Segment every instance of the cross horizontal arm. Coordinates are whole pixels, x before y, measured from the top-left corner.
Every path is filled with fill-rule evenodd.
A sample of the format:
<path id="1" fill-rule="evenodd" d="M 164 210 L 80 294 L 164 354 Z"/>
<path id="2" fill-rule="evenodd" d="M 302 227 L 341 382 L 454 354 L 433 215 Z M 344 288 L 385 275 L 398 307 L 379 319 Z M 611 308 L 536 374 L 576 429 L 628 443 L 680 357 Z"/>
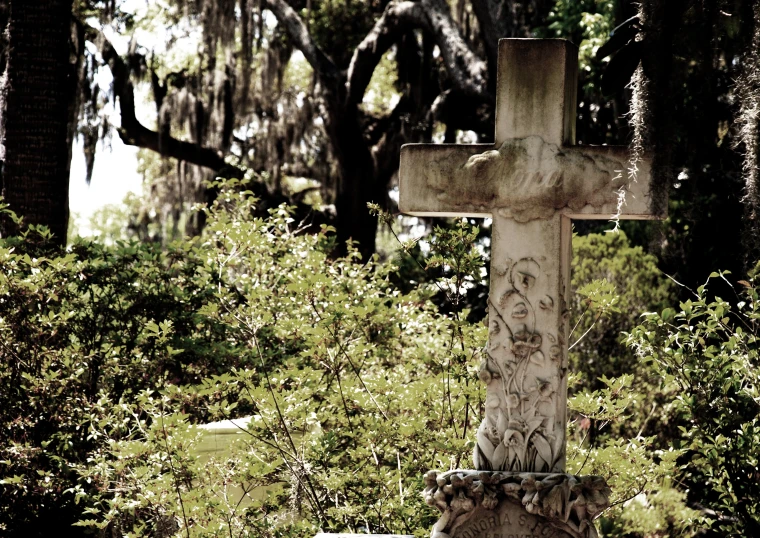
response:
<path id="1" fill-rule="evenodd" d="M 579 208 L 568 207 L 561 210 L 563 214 L 574 219 L 606 219 L 619 218 L 623 220 L 654 220 L 664 218 L 653 211 L 650 192 L 651 186 L 651 160 L 647 155 L 633 165 L 630 160 L 630 149 L 626 146 L 587 146 L 577 146 L 572 149 L 578 151 L 597 162 L 608 160 L 621 164 L 621 168 L 615 170 L 617 179 L 613 178 L 609 186 L 598 193 L 594 201 L 585 204 Z M 636 166 L 632 172 L 630 166 Z"/>
<path id="2" fill-rule="evenodd" d="M 399 171 L 399 210 L 404 213 L 417 216 L 470 217 L 490 217 L 491 211 L 486 209 L 480 210 L 462 211 L 463 207 L 459 204 L 451 203 L 439 189 L 430 188 L 441 181 L 446 182 L 453 180 L 453 169 L 449 170 L 452 174 L 451 178 L 438 177 L 447 172 L 442 165 L 446 163 L 466 163 L 470 157 L 492 149 L 493 144 L 474 144 L 470 145 L 452 144 L 407 144 L 402 146 Z M 435 173 L 430 172 L 435 169 Z"/>
<path id="3" fill-rule="evenodd" d="M 618 146 L 590 146 L 562 147 L 546 142 L 537 135 L 524 138 L 507 140 L 499 146 L 487 145 L 456 145 L 410 144 L 402 147 L 400 169 L 400 211 L 419 216 L 455 216 L 488 217 L 495 212 L 522 222 L 538 218 L 545 219 L 558 212 L 573 218 L 584 219 L 650 219 L 659 218 L 650 209 L 650 166 L 647 159 L 638 162 L 635 176 L 629 174 L 629 148 Z"/>

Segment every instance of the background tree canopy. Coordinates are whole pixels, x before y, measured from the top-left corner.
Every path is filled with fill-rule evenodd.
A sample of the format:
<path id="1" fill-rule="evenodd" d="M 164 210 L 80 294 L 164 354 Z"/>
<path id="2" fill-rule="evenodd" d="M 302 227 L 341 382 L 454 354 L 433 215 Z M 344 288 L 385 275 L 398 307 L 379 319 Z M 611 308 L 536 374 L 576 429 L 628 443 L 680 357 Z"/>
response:
<path id="1" fill-rule="evenodd" d="M 218 176 L 244 178 L 265 209 L 285 201 L 298 207 L 296 216 L 318 225 L 327 221 L 336 227 L 339 246 L 352 237 L 365 258 L 376 250 L 377 221 L 365 208 L 369 201 L 393 211 L 390 193 L 395 183 L 400 145 L 405 142 L 470 140 L 486 142 L 492 139 L 497 39 L 501 37 L 564 37 L 579 45 L 581 62 L 577 128 L 579 143 L 642 144 L 655 153 L 656 191 L 670 193 L 670 219 L 658 229 L 629 225 L 629 237 L 661 258 L 664 270 L 682 282 L 696 285 L 718 266 L 740 273 L 756 258 L 757 155 L 758 11 L 751 0 L 648 0 L 640 4 L 623 0 L 380 1 L 316 0 L 289 3 L 284 0 L 163 0 L 159 2 L 76 0 L 71 7 L 72 24 L 65 86 L 57 90 L 68 105 L 68 144 L 75 134 L 83 138 L 90 172 L 99 141 L 114 135 L 143 149 L 141 169 L 150 193 L 131 221 L 134 231 L 158 239 L 201 230 L 203 216 L 186 217 L 191 204 L 213 200 L 218 189 L 205 183 Z M 60 222 L 65 215 L 25 206 L 20 201 L 34 182 L 10 166 L 17 149 L 7 149 L 3 191 L 10 205 L 30 222 L 49 224 L 61 241 Z M 16 26 L 32 15 L 6 4 L 2 14 L 9 23 L 11 46 Z M 14 62 L 13 45 L 3 57 L 10 80 L 22 75 L 29 64 Z M 66 199 L 44 186 L 42 194 L 64 205 Z M 115 116 L 102 113 L 107 102 L 118 108 Z M 6 138 L 13 140 L 13 123 L 8 115 Z M 5 107 L 14 109 L 12 84 Z M 112 42 L 128 47 L 119 55 Z M 65 157 L 56 166 L 69 168 Z M 638 64 L 642 69 L 630 83 Z"/>

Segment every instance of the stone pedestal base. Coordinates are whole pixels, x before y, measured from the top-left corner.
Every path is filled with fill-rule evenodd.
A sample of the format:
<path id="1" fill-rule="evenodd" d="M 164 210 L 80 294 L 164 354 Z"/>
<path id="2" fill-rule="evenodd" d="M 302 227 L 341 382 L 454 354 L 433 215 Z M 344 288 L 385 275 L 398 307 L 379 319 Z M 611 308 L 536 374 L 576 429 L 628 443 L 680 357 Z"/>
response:
<path id="1" fill-rule="evenodd" d="M 426 488 L 424 494 L 426 502 L 441 509 L 442 515 L 434 527 L 430 538 L 597 538 L 597 534 L 593 521 L 609 504 L 610 491 L 604 479 L 596 476 L 584 477 L 553 473 L 523 473 L 458 470 L 440 474 L 431 470 L 425 477 Z"/>

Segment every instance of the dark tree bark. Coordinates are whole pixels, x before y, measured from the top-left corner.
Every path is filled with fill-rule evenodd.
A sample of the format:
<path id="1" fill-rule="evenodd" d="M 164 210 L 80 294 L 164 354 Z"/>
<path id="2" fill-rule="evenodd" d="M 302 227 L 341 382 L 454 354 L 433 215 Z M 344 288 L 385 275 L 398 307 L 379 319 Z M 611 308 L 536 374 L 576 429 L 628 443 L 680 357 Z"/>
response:
<path id="1" fill-rule="evenodd" d="M 443 0 L 399 1 L 390 2 L 381 17 L 359 46 L 355 50 L 347 73 L 341 72 L 328 56 L 322 52 L 312 39 L 306 26 L 292 7 L 284 0 L 266 0 L 265 5 L 275 16 L 297 48 L 302 52 L 317 74 L 327 111 L 326 129 L 338 163 L 339 173 L 336 201 L 337 225 L 337 238 L 341 246 L 349 239 L 357 242 L 359 251 L 365 260 L 375 252 L 377 219 L 369 214 L 366 203 L 373 202 L 385 205 L 389 180 L 398 163 L 398 150 L 405 139 L 389 131 L 399 129 L 398 118 L 390 118 L 385 136 L 378 137 L 379 142 L 374 147 L 363 127 L 359 107 L 373 72 L 384 53 L 392 46 L 400 42 L 414 29 L 420 29 L 432 36 L 441 53 L 443 63 L 455 89 L 466 96 L 484 96 L 488 100 L 486 63 L 469 48 L 451 17 L 448 6 Z"/>
<path id="2" fill-rule="evenodd" d="M 69 213 L 68 201 L 71 148 L 69 133 L 70 115 L 77 75 L 76 63 L 70 64 L 71 16 L 72 0 L 11 1 L 8 26 L 9 46 L 4 82 L 0 96 L 0 154 L 4 162 L 0 179 L 0 191 L 6 203 L 29 224 L 45 225 L 49 227 L 57 244 L 66 244 Z M 0 231 L 4 236 L 16 231 L 12 223 L 6 220 L 0 224 Z"/>

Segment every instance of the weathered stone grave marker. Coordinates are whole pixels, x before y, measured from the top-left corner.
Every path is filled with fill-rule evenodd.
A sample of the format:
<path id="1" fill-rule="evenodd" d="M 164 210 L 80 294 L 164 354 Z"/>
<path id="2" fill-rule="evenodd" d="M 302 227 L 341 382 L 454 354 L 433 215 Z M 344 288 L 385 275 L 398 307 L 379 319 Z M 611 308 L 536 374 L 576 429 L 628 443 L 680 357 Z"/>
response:
<path id="1" fill-rule="evenodd" d="M 504 39 L 499 42 L 495 145 L 445 145 L 413 144 L 402 147 L 400 173 L 400 210 L 411 215 L 492 217 L 491 276 L 489 303 L 489 338 L 479 376 L 487 385 L 485 418 L 477 431 L 474 464 L 477 470 L 426 474 L 426 501 L 444 512 L 432 531 L 433 538 L 596 537 L 593 520 L 608 504 L 609 489 L 602 477 L 578 477 L 565 474 L 566 387 L 568 322 L 567 301 L 570 279 L 571 219 L 649 219 L 661 217 L 650 212 L 648 161 L 639 162 L 636 178 L 628 177 L 628 148 L 607 146 L 574 146 L 577 78 L 577 48 L 565 40 Z"/>

